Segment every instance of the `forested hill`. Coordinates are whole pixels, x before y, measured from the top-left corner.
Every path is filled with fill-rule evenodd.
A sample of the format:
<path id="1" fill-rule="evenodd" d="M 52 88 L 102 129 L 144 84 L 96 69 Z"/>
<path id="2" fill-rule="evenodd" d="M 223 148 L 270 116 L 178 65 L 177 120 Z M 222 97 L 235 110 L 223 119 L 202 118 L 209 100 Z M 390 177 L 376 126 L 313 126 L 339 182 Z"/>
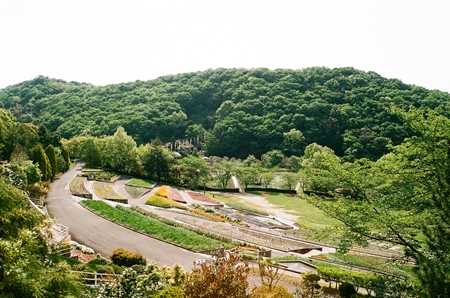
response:
<path id="1" fill-rule="evenodd" d="M 404 84 L 398 80 L 384 78 L 373 72 L 364 72 L 349 68 L 310 68 L 302 70 L 232 69 L 220 69 L 162 77 L 155 80 L 100 86 L 55 80 L 41 77 L 0 90 L 0 105 L 10 110 L 19 120 L 37 122 L 66 138 L 85 132 L 97 135 L 113 133 L 118 126 L 122 126 L 139 142 L 147 142 L 155 138 L 166 140 L 204 134 L 202 127 L 206 129 L 208 154 L 245 157 L 249 154 L 259 155 L 272 149 L 281 149 L 287 154 L 301 154 L 305 145 L 315 142 L 329 147 L 351 159 L 362 157 L 376 158 L 386 151 L 386 145 L 400 143 L 409 132 L 406 126 L 388 108 L 394 106 L 406 109 L 410 106 L 431 108 L 450 117 L 450 94 Z"/>

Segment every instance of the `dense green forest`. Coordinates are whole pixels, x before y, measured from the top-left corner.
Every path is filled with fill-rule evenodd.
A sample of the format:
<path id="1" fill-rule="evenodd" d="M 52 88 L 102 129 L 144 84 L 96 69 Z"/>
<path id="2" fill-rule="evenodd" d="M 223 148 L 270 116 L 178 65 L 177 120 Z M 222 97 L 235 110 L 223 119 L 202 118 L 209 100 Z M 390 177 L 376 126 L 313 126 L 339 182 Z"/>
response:
<path id="1" fill-rule="evenodd" d="M 309 68 L 304 70 L 232 69 L 220 69 L 162 77 L 155 80 L 101 86 L 56 80 L 41 77 L 0 90 L 0 106 L 8 109 L 21 121 L 39 123 L 55 134 L 67 138 L 83 133 L 95 135 L 112 134 L 120 125 L 141 144 L 156 138 L 166 141 L 198 136 L 204 138 L 207 152 L 211 155 L 245 157 L 251 154 L 258 156 L 273 149 L 280 149 L 287 155 L 301 155 L 308 144 L 315 143 L 329 147 L 348 160 L 363 157 L 375 159 L 386 153 L 388 146 L 398 144 L 413 133 L 399 116 L 391 111 L 392 106 L 407 109 L 411 107 L 429 108 L 450 117 L 450 97 L 448 93 L 407 85 L 398 80 L 384 78 L 373 72 L 364 72 L 349 68 Z"/>

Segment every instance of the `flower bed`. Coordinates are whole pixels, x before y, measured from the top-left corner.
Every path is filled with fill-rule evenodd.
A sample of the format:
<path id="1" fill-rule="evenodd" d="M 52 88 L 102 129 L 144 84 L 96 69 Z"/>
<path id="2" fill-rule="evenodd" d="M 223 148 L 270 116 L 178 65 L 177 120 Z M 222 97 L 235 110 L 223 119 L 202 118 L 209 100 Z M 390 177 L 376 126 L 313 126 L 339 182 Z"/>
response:
<path id="1" fill-rule="evenodd" d="M 201 202 L 205 205 L 219 207 L 223 207 L 223 204 L 208 197 L 200 193 L 188 191 L 188 194 L 193 200 Z"/>

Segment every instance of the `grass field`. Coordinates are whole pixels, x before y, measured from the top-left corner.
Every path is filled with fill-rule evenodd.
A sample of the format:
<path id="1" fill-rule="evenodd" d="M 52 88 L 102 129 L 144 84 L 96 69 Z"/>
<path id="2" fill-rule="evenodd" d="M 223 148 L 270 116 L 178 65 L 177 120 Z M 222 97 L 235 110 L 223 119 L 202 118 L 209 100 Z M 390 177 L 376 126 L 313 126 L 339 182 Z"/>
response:
<path id="1" fill-rule="evenodd" d="M 113 190 L 115 189 L 112 188 L 112 184 L 108 183 L 95 181 L 93 184 L 93 188 L 96 195 L 101 198 L 104 199 L 115 201 L 125 202 L 128 200 L 127 199 L 123 197 Z"/>
<path id="2" fill-rule="evenodd" d="M 134 211 L 121 207 L 114 208 L 101 201 L 83 201 L 82 204 L 94 212 L 109 219 L 110 220 L 124 225 L 149 235 L 155 238 L 175 244 L 194 251 L 202 251 L 216 249 L 222 247 L 230 247 L 232 244 L 220 241 L 183 228 L 170 225 L 153 218 L 146 216 Z"/>
<path id="3" fill-rule="evenodd" d="M 334 228 L 339 225 L 338 221 L 330 217 L 322 211 L 304 199 L 302 199 L 295 195 L 272 193 L 264 193 L 258 192 L 257 194 L 264 196 L 270 203 L 285 210 L 285 211 L 294 215 L 298 216 L 297 224 L 301 227 L 303 232 L 307 232 L 305 236 L 318 240 L 330 240 L 333 242 L 337 236 L 336 232 Z"/>
<path id="4" fill-rule="evenodd" d="M 125 184 L 125 188 L 128 193 L 134 198 L 138 198 L 142 196 L 142 195 L 146 192 L 150 190 L 147 188 L 137 187 L 126 185 Z"/>
<path id="5" fill-rule="evenodd" d="M 236 197 L 221 195 L 215 194 L 211 194 L 210 192 L 209 196 L 216 200 L 221 202 L 234 209 L 241 211 L 259 215 L 267 216 L 268 214 L 267 212 L 257 206 L 254 205 L 248 202 L 243 199 Z"/>
<path id="6" fill-rule="evenodd" d="M 130 186 L 142 188 L 151 188 L 155 187 L 156 184 L 153 182 L 142 179 L 136 178 L 131 178 L 127 183 L 128 186 Z"/>

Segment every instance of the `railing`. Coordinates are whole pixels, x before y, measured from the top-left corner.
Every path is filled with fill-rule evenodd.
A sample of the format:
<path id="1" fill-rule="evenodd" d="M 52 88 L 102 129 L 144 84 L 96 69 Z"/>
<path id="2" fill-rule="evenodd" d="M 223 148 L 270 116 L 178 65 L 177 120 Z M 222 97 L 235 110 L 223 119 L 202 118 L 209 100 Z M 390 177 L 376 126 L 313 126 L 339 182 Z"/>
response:
<path id="1" fill-rule="evenodd" d="M 85 285 L 89 286 L 96 287 L 103 283 L 112 283 L 116 281 L 117 280 L 117 276 L 116 274 L 106 273 L 90 272 L 82 271 L 72 271 L 70 272 L 76 275 L 82 280 Z"/>

